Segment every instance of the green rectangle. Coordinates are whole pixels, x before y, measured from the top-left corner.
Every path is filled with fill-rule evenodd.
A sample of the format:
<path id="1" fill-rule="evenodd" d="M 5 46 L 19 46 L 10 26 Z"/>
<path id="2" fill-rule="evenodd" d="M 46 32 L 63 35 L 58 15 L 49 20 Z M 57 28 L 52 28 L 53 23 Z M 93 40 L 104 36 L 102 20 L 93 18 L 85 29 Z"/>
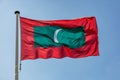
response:
<path id="1" fill-rule="evenodd" d="M 35 26 L 34 29 L 34 45 L 35 47 L 39 47 L 40 46 L 45 48 L 53 46 L 59 47 L 60 46 L 66 46 L 70 48 L 77 48 L 82 46 L 85 45 L 85 38 L 84 27 L 70 28 L 64 28 L 57 26 Z"/>

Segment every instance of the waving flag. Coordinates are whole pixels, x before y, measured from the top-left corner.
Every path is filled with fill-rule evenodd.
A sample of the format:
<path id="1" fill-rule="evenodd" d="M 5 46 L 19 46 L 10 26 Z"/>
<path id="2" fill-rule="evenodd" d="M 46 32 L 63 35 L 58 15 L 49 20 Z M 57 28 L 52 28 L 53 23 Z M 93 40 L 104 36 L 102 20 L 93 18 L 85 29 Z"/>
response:
<path id="1" fill-rule="evenodd" d="M 21 50 L 22 48 L 21 59 L 23 60 L 30 59 L 45 58 L 43 59 L 52 58 L 61 58 L 68 57 L 75 58 L 79 58 L 91 56 L 97 56 L 99 55 L 98 44 L 98 32 L 97 28 L 96 19 L 95 17 L 88 17 L 75 19 L 67 20 L 35 20 L 22 17 L 20 17 L 21 29 Z"/>

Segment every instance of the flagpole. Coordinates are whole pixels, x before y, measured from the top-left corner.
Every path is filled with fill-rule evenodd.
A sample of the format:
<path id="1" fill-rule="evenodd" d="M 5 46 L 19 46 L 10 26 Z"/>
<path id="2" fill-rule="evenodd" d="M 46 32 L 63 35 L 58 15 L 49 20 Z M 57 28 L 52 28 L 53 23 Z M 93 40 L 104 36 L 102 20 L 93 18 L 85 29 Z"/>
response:
<path id="1" fill-rule="evenodd" d="M 18 63 L 19 65 L 19 52 L 18 54 L 19 50 L 18 41 L 19 43 L 18 39 L 19 41 L 18 36 L 18 21 L 20 12 L 19 11 L 15 11 L 16 17 L 16 47 L 15 54 L 16 52 L 15 61 L 15 80 L 19 80 L 19 68 L 18 70 L 19 66 Z"/>

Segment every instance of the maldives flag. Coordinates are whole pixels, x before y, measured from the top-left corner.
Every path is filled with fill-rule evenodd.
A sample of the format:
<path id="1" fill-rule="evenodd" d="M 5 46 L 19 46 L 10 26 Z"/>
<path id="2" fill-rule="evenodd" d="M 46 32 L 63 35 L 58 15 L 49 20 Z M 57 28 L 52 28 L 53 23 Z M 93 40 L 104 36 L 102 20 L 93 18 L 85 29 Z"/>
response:
<path id="1" fill-rule="evenodd" d="M 91 56 L 97 56 L 99 55 L 98 44 L 98 32 L 97 28 L 96 19 L 95 17 L 87 17 L 75 19 L 67 20 L 35 20 L 22 17 L 20 17 L 21 31 L 21 60 L 32 59 L 36 59 L 41 58 L 45 59 L 50 58 L 62 58 L 66 57 L 75 58 L 79 58 Z"/>

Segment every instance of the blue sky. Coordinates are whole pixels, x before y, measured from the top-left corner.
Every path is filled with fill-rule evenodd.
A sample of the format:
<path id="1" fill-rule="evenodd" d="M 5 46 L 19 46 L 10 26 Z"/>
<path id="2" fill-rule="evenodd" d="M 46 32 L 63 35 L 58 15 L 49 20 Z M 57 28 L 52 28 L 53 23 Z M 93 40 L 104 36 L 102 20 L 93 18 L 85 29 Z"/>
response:
<path id="1" fill-rule="evenodd" d="M 45 60 L 45 59 L 30 60 L 22 61 L 22 69 L 19 76 L 19 80 L 120 80 L 120 42 L 119 44 L 120 38 L 119 36 L 120 32 L 120 4 L 119 6 L 120 1 L 118 0 L 0 0 L 0 23 L 1 21 L 0 28 L 0 76 L 0 80 L 14 80 L 14 71 L 15 65 L 14 67 L 15 61 L 15 32 L 16 24 L 14 11 L 18 10 L 21 12 L 20 16 L 36 19 L 48 20 L 61 19 L 67 19 L 78 18 L 88 16 L 96 16 L 99 32 L 99 46 L 100 56 L 98 57 L 91 57 L 75 59 L 68 58 L 58 59 L 49 59 Z"/>

